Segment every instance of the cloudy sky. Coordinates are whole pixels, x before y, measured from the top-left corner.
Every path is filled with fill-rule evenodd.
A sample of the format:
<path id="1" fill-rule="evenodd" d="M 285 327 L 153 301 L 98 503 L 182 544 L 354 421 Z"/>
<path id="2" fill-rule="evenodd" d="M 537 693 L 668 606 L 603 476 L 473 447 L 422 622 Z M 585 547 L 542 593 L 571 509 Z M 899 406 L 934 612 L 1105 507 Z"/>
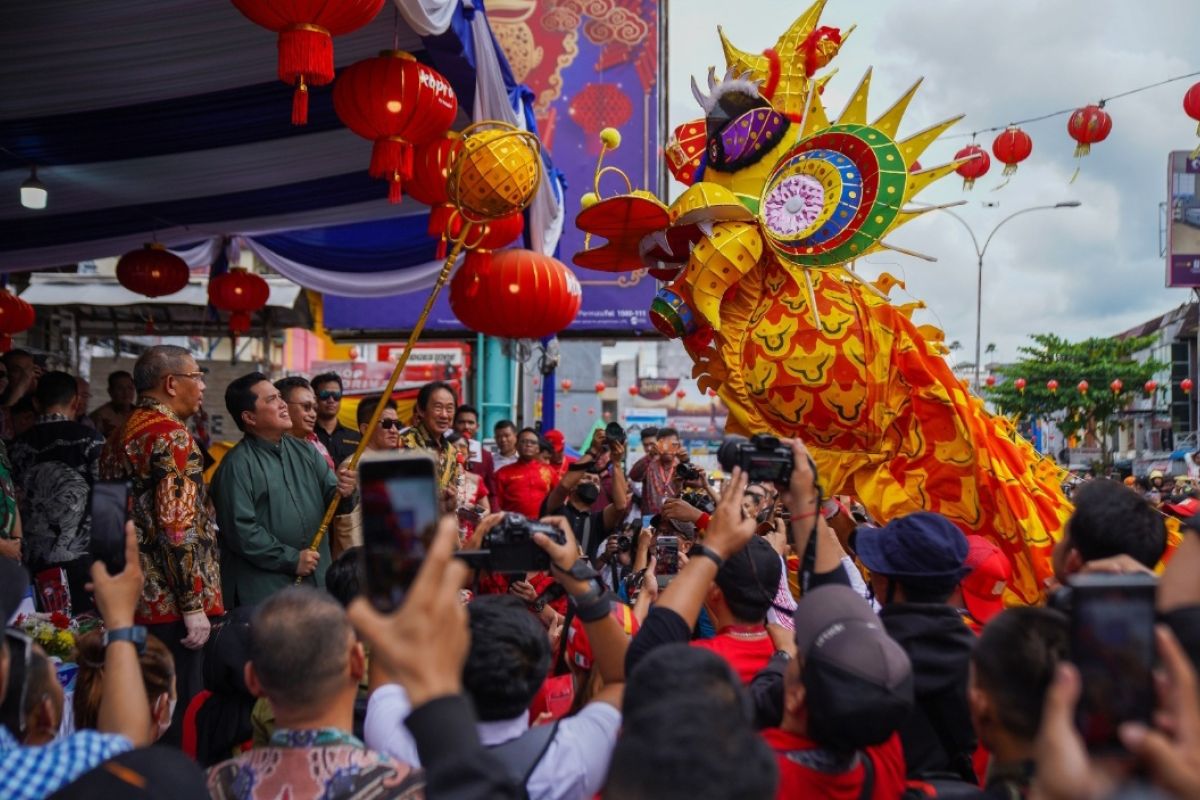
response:
<path id="1" fill-rule="evenodd" d="M 1010 359 L 1029 334 L 1052 331 L 1071 338 L 1114 334 L 1189 300 L 1188 290 L 1164 288 L 1164 261 L 1159 255 L 1159 204 L 1165 200 L 1167 152 L 1196 146 L 1196 124 L 1182 112 L 1181 98 L 1196 77 L 1112 102 L 1107 108 L 1114 121 L 1111 137 L 1094 147 L 1074 185 L 1068 182 L 1076 166 L 1064 116 L 1024 126 L 1035 142 L 1033 153 L 1006 189 L 990 191 L 1001 180 L 997 166 L 968 193 L 955 175 L 928 189 L 919 199 L 931 202 L 970 201 L 958 211 L 982 240 L 1006 215 L 1027 207 L 1077 198 L 1082 208 L 1030 213 L 1003 226 L 986 253 L 983 288 L 983 343 L 995 342 L 998 360 Z M 1200 1 L 1179 0 L 830 0 L 821 22 L 844 29 L 855 22 L 859 26 L 833 64 L 840 69 L 824 96 L 831 113 L 838 113 L 865 69 L 873 64 L 872 119 L 919 77 L 926 77 L 900 131 L 902 136 L 964 111 L 967 116 L 920 159 L 926 167 L 947 160 L 970 139 L 948 137 L 1091 102 L 1133 88 L 1200 69 L 1195 33 L 1200 30 Z M 939 258 L 935 264 L 892 254 L 872 256 L 859 266 L 865 274 L 889 271 L 907 282 L 907 293 L 928 303 L 925 320 L 944 328 L 947 341 L 961 341 L 960 359 L 974 360 L 976 258 L 967 232 L 951 217 L 935 212 L 910 224 L 889 239 Z M 688 86 L 691 75 L 702 78 L 710 65 L 724 66 L 715 27 L 719 22 L 738 47 L 755 53 L 768 46 L 808 3 L 778 0 L 671 0 L 669 10 L 669 118 L 671 127 L 700 115 Z M 896 289 L 892 299 L 906 302 L 905 292 Z M 980 138 L 989 151 L 994 133 Z"/>

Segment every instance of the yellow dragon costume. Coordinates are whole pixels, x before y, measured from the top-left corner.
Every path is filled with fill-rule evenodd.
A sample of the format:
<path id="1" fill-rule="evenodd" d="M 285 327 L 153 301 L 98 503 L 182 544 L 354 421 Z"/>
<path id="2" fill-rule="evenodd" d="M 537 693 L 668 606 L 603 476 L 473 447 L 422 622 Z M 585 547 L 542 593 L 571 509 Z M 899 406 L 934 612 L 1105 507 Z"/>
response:
<path id="1" fill-rule="evenodd" d="M 599 168 L 595 193 L 585 196 L 576 224 L 589 235 L 609 241 L 574 255 L 578 266 L 612 272 L 645 269 L 666 282 L 651 307 L 651 319 L 664 334 L 684 340 L 701 387 L 714 389 L 730 410 L 728 433 L 769 432 L 806 441 L 828 492 L 855 494 L 878 520 L 927 509 L 948 516 L 966 532 L 988 535 L 1002 547 L 1015 566 L 1008 601 L 1037 603 L 1052 572 L 1049 554 L 1071 509 L 1060 488 L 1061 471 L 1020 438 L 1006 420 L 989 414 L 946 365 L 942 331 L 914 324 L 910 315 L 923 304 L 893 305 L 887 295 L 897 281 L 888 274 L 869 284 L 846 266 L 855 259 L 884 249 L 907 252 L 884 241 L 890 231 L 932 208 L 906 205 L 924 188 L 955 170 L 961 160 L 925 169 L 914 167 L 918 158 L 958 117 L 900 139 L 897 128 L 919 82 L 878 118 L 867 122 L 868 71 L 840 115 L 831 123 L 819 91 L 830 76 L 815 76 L 836 55 L 845 37 L 838 29 L 817 26 L 827 0 L 816 0 L 770 48 L 758 56 L 737 49 L 721 34 L 728 71 L 722 81 L 710 70 L 707 93 L 692 83 L 706 118 L 679 126 L 667 149 L 668 167 L 688 188 L 669 208 L 644 190 L 599 199 Z"/>

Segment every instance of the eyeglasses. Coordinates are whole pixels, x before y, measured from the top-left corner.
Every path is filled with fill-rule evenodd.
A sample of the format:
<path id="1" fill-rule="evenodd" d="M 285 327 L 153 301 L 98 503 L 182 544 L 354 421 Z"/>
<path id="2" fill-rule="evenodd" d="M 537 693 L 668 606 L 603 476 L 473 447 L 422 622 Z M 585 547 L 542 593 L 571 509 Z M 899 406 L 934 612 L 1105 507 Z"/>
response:
<path id="1" fill-rule="evenodd" d="M 766 495 L 761 493 L 746 491 L 745 496 L 751 499 L 755 504 L 759 504 L 765 501 Z"/>
<path id="2" fill-rule="evenodd" d="M 323 390 L 317 393 L 317 396 L 320 401 L 326 401 L 331 400 L 338 401 L 342 399 L 342 392 L 333 390 Z"/>
<path id="3" fill-rule="evenodd" d="M 381 419 L 379 425 L 384 430 L 400 429 L 402 426 L 400 420 L 385 419 Z"/>

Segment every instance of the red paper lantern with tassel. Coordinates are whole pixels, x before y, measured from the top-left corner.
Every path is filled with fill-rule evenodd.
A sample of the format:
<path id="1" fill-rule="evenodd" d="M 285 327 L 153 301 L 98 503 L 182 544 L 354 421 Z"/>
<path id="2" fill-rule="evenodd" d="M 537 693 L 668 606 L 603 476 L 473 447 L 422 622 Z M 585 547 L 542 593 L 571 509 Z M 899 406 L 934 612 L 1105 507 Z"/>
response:
<path id="1" fill-rule="evenodd" d="M 1048 391 L 1052 394 L 1056 394 L 1058 390 L 1060 385 L 1058 381 L 1054 379 L 1050 379 L 1052 380 L 1047 381 L 1046 387 Z"/>
<path id="2" fill-rule="evenodd" d="M 1112 120 L 1109 114 L 1103 110 L 1103 105 L 1089 105 L 1078 109 L 1069 116 L 1067 127 L 1069 135 L 1078 143 L 1075 152 L 1075 158 L 1079 159 L 1088 155 L 1092 144 L 1098 143 L 1106 139 L 1112 130 Z M 1080 171 L 1078 166 L 1070 180 L 1074 181 Z"/>
<path id="3" fill-rule="evenodd" d="M 993 388 L 996 384 L 997 380 L 994 375 L 989 374 L 985 380 L 986 386 L 989 388 Z"/>
<path id="4" fill-rule="evenodd" d="M 1120 394 L 1124 387 L 1122 380 L 1118 378 L 1113 380 L 1110 384 L 1110 389 L 1114 395 Z"/>
<path id="5" fill-rule="evenodd" d="M 631 385 L 628 390 L 629 396 L 638 396 L 639 392 L 638 386 L 634 385 Z"/>
<path id="6" fill-rule="evenodd" d="M 1193 382 L 1190 378 L 1186 378 L 1181 381 L 1180 386 L 1185 395 L 1190 394 L 1194 386 Z"/>
<path id="7" fill-rule="evenodd" d="M 686 397 L 687 392 L 683 389 L 679 389 L 675 392 L 677 399 L 682 399 Z"/>
<path id="8" fill-rule="evenodd" d="M 1200 81 L 1192 86 L 1184 96 L 1183 101 L 1183 107 L 1187 115 L 1198 122 L 1197 131 L 1197 135 L 1200 136 Z M 1200 157 L 1200 146 L 1191 153 L 1192 158 Z"/>
<path id="9" fill-rule="evenodd" d="M 970 190 L 976 180 L 984 176 L 989 171 L 991 160 L 986 151 L 980 146 L 973 144 L 958 151 L 954 157 L 955 161 L 976 156 L 958 166 L 955 171 L 964 179 L 963 190 Z"/>
<path id="10" fill-rule="evenodd" d="M 384 51 L 380 56 L 355 63 L 342 71 L 333 91 L 334 108 L 342 122 L 356 134 L 374 142 L 369 175 L 389 181 L 389 201 L 400 203 L 403 183 L 414 176 L 414 146 L 430 142 L 449 129 L 457 113 L 457 100 L 449 82 L 437 71 L 418 62 L 411 54 L 400 51 Z"/>
<path id="11" fill-rule="evenodd" d="M 0 352 L 6 352 L 11 349 L 11 337 L 27 330 L 34 325 L 36 315 L 32 305 L 6 289 L 0 291 Z"/>
<path id="12" fill-rule="evenodd" d="M 1158 387 L 1158 383 L 1153 380 L 1148 380 L 1144 385 L 1144 390 L 1147 395 L 1153 395 L 1156 391 Z"/>
<path id="13" fill-rule="evenodd" d="M 294 87 L 292 117 L 292 125 L 307 125 L 308 107 L 308 87 L 326 85 L 334 79 L 333 36 L 343 35 L 363 27 L 376 17 L 386 0 L 340 0 L 336 3 L 325 0 L 232 0 L 235 7 L 252 22 L 278 34 L 278 75 L 280 80 Z"/>
<path id="14" fill-rule="evenodd" d="M 563 379 L 560 384 L 562 389 L 565 391 L 570 391 L 574 383 L 569 379 Z"/>
<path id="15" fill-rule="evenodd" d="M 490 268 L 493 256 L 491 252 L 512 244 L 524 231 L 524 215 L 520 211 L 486 222 L 468 234 L 466 245 L 471 249 L 471 254 L 477 269 L 486 270 Z M 482 229 L 482 234 L 476 240 L 476 231 Z"/>
<path id="16" fill-rule="evenodd" d="M 1081 395 L 1085 395 L 1088 393 L 1090 386 L 1087 380 L 1081 380 L 1077 385 L 1077 389 Z"/>
<path id="17" fill-rule="evenodd" d="M 477 253 L 470 252 L 450 283 L 450 307 L 459 320 L 471 330 L 488 335 L 514 339 L 539 338 L 559 332 L 573 321 L 581 306 L 581 287 L 574 275 L 563 263 L 549 256 L 524 249 L 507 249 L 492 254 L 490 270 L 479 270 Z"/>
<path id="18" fill-rule="evenodd" d="M 447 183 L 450 171 L 461 148 L 461 137 L 457 132 L 447 131 L 442 136 L 422 145 L 417 146 L 414 151 L 413 174 L 407 186 L 410 196 L 432 207 L 427 231 L 430 236 L 438 240 L 437 259 L 446 259 L 449 238 L 457 236 L 461 230 L 462 220 L 461 216 L 449 201 Z"/>
<path id="19" fill-rule="evenodd" d="M 117 263 L 116 272 L 119 283 L 130 291 L 152 298 L 170 295 L 182 290 L 187 284 L 190 276 L 190 271 L 183 259 L 168 250 L 160 243 L 148 243 L 141 249 L 132 251 L 122 256 Z"/>
<path id="20" fill-rule="evenodd" d="M 1001 175 L 1008 177 L 1012 175 L 1017 171 L 1018 164 L 1028 158 L 1032 152 L 1033 144 L 1030 136 L 1018 127 L 1012 126 L 997 136 L 992 145 L 992 150 L 998 160 L 1005 165 Z"/>
<path id="21" fill-rule="evenodd" d="M 1023 378 L 1019 378 L 1014 381 L 1014 385 L 1018 392 L 1023 394 L 1027 385 L 1027 380 Z"/>
<path id="22" fill-rule="evenodd" d="M 599 381 L 594 384 L 594 389 L 597 394 L 601 394 L 606 390 L 606 385 L 603 381 Z"/>
<path id="23" fill-rule="evenodd" d="M 218 275 L 210 279 L 208 290 L 210 303 L 216 308 L 230 312 L 229 326 L 231 333 L 236 335 L 247 332 L 251 325 L 251 315 L 265 306 L 270 294 L 269 284 L 260 276 L 249 272 L 243 268 L 233 268 L 229 272 Z"/>

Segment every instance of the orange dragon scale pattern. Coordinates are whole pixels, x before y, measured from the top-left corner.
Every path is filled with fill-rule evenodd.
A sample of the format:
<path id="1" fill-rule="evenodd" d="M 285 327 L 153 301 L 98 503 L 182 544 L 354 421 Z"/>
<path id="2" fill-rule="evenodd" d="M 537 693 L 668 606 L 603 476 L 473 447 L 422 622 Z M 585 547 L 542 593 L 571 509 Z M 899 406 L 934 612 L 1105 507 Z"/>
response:
<path id="1" fill-rule="evenodd" d="M 816 0 L 762 56 L 745 53 L 721 36 L 728 69 L 723 79 L 710 70 L 707 91 L 692 83 L 705 117 L 682 124 L 665 151 L 669 169 L 689 188 L 669 207 L 642 191 L 601 199 L 598 180 L 576 224 L 589 234 L 588 249 L 574 257 L 579 266 L 614 272 L 650 268 L 664 283 L 649 313 L 661 332 L 684 341 L 701 388 L 716 390 L 729 409 L 728 433 L 797 436 L 809 446 L 827 493 L 855 495 L 879 521 L 922 510 L 942 513 L 967 532 L 990 536 L 1007 554 L 1015 568 L 1006 599 L 1013 604 L 1038 602 L 1052 573 L 1049 555 L 1071 509 L 1061 490 L 1061 470 L 1020 437 L 1008 421 L 989 413 L 947 366 L 942 332 L 910 318 L 924 304 L 893 305 L 887 295 L 899 282 L 887 273 L 869 283 L 850 268 L 855 259 L 882 250 L 909 252 L 886 243 L 887 234 L 931 207 L 907 205 L 919 192 L 964 161 L 909 172 L 916 160 L 956 118 L 898 139 L 900 122 L 916 85 L 871 123 L 867 116 L 870 70 L 837 118 L 830 120 L 818 91 L 829 78 L 815 74 L 835 56 L 851 32 L 817 26 L 827 0 Z M 593 250 L 592 237 L 608 239 Z"/>

